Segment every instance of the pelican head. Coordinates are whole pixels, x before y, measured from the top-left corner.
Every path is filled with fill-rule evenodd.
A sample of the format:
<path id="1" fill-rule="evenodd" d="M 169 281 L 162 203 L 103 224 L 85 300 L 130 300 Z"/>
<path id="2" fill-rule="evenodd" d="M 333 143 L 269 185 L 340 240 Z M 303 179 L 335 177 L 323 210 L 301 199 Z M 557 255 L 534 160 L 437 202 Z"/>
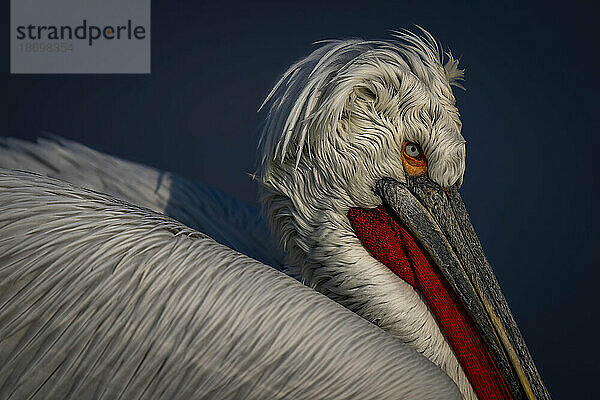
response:
<path id="1" fill-rule="evenodd" d="M 297 62 L 286 72 L 264 102 L 269 107 L 259 146 L 260 157 L 257 178 L 261 184 L 261 200 L 264 212 L 286 252 L 289 273 L 367 319 L 429 358 L 453 379 L 465 399 L 545 399 L 549 397 L 479 243 L 458 192 L 465 169 L 465 141 L 461 134 L 461 123 L 451 86 L 458 86 L 463 74 L 450 54 L 444 56 L 435 40 L 425 30 L 421 36 L 406 32 L 398 33 L 392 41 L 339 40 L 326 42 L 307 57 Z"/>

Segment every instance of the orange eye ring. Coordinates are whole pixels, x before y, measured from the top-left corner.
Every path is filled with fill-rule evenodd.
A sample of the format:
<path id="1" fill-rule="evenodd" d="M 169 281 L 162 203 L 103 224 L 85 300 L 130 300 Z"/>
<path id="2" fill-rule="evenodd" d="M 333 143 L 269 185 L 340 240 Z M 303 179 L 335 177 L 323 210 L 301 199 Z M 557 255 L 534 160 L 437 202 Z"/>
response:
<path id="1" fill-rule="evenodd" d="M 427 174 L 427 161 L 420 146 L 413 142 L 407 141 L 402 144 L 402 158 L 403 166 L 405 171 L 412 176 L 421 176 Z"/>

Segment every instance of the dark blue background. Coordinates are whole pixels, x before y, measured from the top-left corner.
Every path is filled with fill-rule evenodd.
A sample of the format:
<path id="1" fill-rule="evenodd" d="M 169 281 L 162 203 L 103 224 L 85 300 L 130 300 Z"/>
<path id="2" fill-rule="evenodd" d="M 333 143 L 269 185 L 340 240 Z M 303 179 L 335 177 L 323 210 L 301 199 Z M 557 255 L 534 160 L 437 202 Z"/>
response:
<path id="1" fill-rule="evenodd" d="M 557 398 L 595 398 L 598 353 L 598 238 L 598 115 L 598 11 L 591 3 L 561 4 L 548 3 L 473 5 L 461 1 L 421 2 L 298 2 L 291 4 L 235 4 L 227 2 L 204 6 L 192 1 L 152 2 L 152 75 L 10 75 L 8 59 L 2 64 L 0 104 L 3 134 L 30 139 L 45 130 L 83 143 L 99 150 L 165 169 L 224 190 L 248 202 L 255 203 L 256 189 L 247 174 L 253 171 L 258 127 L 262 116 L 256 112 L 267 92 L 287 66 L 313 49 L 312 41 L 341 37 L 388 38 L 389 30 L 422 25 L 454 52 L 466 69 L 466 91 L 457 93 L 469 150 L 463 194 L 476 228 L 550 392 Z M 8 55 L 8 27 L 3 45 Z"/>

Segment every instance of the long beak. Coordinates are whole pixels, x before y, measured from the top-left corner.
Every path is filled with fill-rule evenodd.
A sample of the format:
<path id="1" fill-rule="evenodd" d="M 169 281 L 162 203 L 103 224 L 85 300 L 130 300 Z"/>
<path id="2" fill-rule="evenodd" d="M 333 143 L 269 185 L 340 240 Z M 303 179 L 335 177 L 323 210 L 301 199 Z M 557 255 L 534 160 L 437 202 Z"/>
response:
<path id="1" fill-rule="evenodd" d="M 514 398 L 541 399 L 551 399 L 546 389 L 484 253 L 457 188 L 443 189 L 425 176 L 410 179 L 404 184 L 390 178 L 381 179 L 377 184 L 376 190 L 384 202 L 419 241 L 435 262 L 473 320 L 488 349 Z"/>

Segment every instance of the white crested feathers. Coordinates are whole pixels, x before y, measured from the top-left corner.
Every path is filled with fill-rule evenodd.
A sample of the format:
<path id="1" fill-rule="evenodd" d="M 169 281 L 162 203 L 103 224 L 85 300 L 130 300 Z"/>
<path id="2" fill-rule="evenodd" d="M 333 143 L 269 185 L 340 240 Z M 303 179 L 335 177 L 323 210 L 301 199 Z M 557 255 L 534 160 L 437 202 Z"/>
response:
<path id="1" fill-rule="evenodd" d="M 297 168 L 303 157 L 318 157 L 331 145 L 337 145 L 341 151 L 353 141 L 352 130 L 340 129 L 338 123 L 344 119 L 344 112 L 352 113 L 357 91 L 368 92 L 373 108 L 368 110 L 371 117 L 382 118 L 396 126 L 385 133 L 398 139 L 417 141 L 424 149 L 430 164 L 430 178 L 442 186 L 450 186 L 461 181 L 464 170 L 464 139 L 460 134 L 461 125 L 450 85 L 459 86 L 464 72 L 458 68 L 458 62 L 447 52 L 447 62 L 443 64 L 443 56 L 437 43 L 425 30 L 425 37 L 421 38 L 408 32 L 397 32 L 394 41 L 335 40 L 323 42 L 323 46 L 290 67 L 268 95 L 262 107 L 270 105 L 259 145 L 260 157 L 258 175 L 262 180 L 268 179 L 273 166 L 292 161 Z M 354 132 L 365 136 L 370 132 Z"/>
<path id="2" fill-rule="evenodd" d="M 404 141 L 416 142 L 421 146 L 428 161 L 428 176 L 442 187 L 461 184 L 465 166 L 465 140 L 460 134 L 461 125 L 450 86 L 462 78 L 462 72 L 451 55 L 444 67 L 438 45 L 428 33 L 424 38 L 404 32 L 396 35 L 397 40 L 387 42 L 354 40 L 330 41 L 290 67 L 264 101 L 269 108 L 259 144 L 259 165 L 256 176 L 262 187 L 261 196 L 265 213 L 286 249 L 297 246 L 305 251 L 310 245 L 300 240 L 289 240 L 316 222 L 307 220 L 318 214 L 318 208 L 340 212 L 352 207 L 373 205 L 377 201 L 372 191 L 375 182 L 385 176 L 405 181 L 401 160 L 401 146 Z"/>

